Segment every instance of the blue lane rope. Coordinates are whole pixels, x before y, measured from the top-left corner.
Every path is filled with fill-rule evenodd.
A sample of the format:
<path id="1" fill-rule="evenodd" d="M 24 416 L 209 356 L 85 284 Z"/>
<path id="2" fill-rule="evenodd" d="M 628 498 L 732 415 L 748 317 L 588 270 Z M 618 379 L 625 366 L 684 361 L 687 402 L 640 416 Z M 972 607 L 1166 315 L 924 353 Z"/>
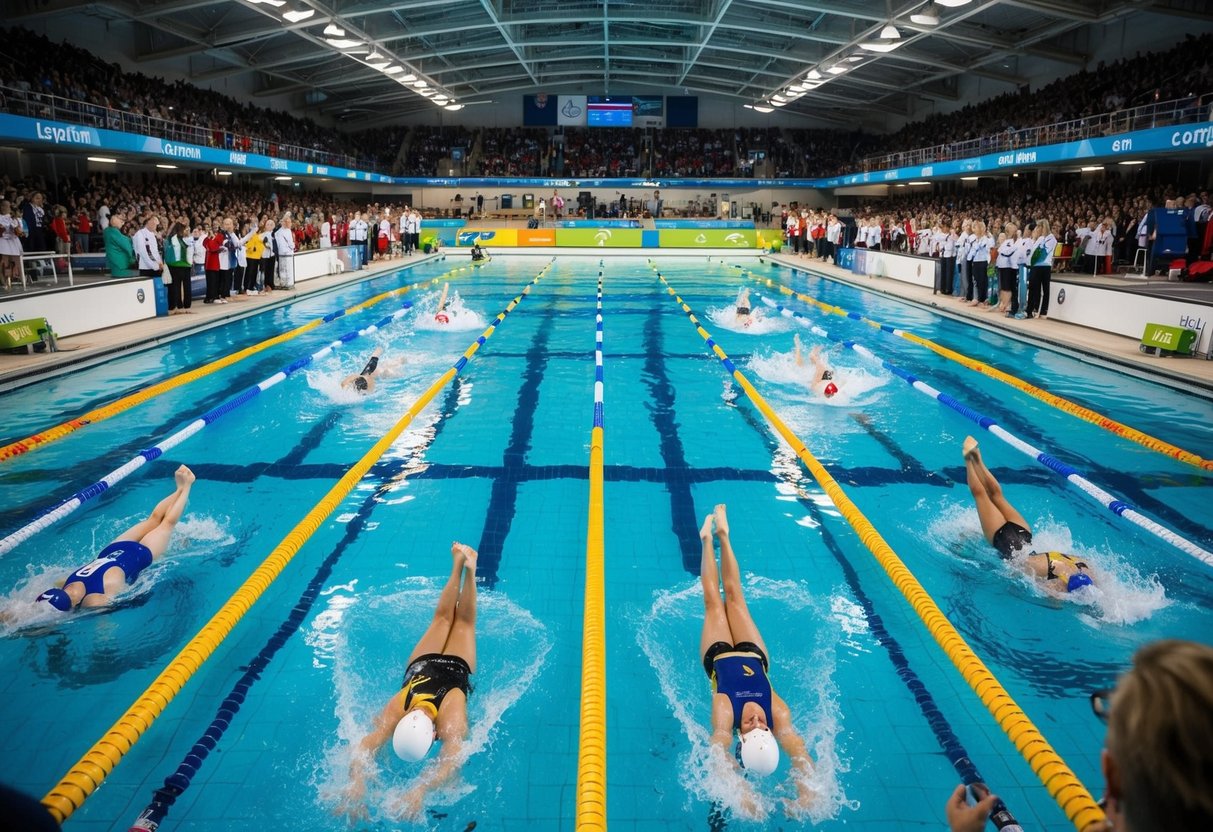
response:
<path id="1" fill-rule="evenodd" d="M 1072 466 L 1022 440 L 1000 425 L 996 421 L 948 394 L 943 393 L 912 374 L 883 359 L 862 344 L 834 336 L 814 323 L 806 316 L 767 297 L 759 295 L 763 303 L 774 308 L 786 317 L 799 318 L 807 322 L 811 331 L 856 352 L 873 361 L 920 392 L 975 423 L 980 427 L 1059 475 L 1118 517 L 1122 517 L 1209 566 L 1213 566 L 1213 553 L 1144 515 L 1130 504 L 1118 498 L 1090 481 Z"/>
<path id="2" fill-rule="evenodd" d="M 0 540 L 0 556 L 4 555 L 29 538 L 65 518 L 86 503 L 100 495 L 137 470 L 193 436 L 206 427 L 302 369 L 358 338 L 373 333 L 403 317 L 414 304 L 406 300 L 397 311 L 362 329 L 348 332 L 314 353 L 300 357 L 279 371 L 197 417 L 185 427 L 151 447 L 140 452 L 124 464 L 65 500 L 40 511 L 32 521 Z M 334 313 L 335 318 L 344 313 Z"/>

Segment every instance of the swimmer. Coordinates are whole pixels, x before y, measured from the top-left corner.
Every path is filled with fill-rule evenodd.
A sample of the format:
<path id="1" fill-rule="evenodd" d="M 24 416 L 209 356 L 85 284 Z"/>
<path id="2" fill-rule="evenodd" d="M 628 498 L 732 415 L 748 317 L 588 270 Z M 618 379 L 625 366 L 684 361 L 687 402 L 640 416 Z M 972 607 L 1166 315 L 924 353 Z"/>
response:
<path id="1" fill-rule="evenodd" d="M 820 356 L 820 346 L 815 345 L 808 355 L 813 367 L 813 376 L 809 386 L 813 392 L 828 399 L 839 393 L 839 384 L 835 379 L 833 370 Z M 798 333 L 794 337 L 795 359 L 798 366 L 804 366 L 803 346 Z"/>
<path id="2" fill-rule="evenodd" d="M 738 294 L 735 305 L 736 318 L 736 322 L 742 326 L 748 327 L 752 324 L 755 317 L 752 313 L 751 307 L 749 287 L 742 287 Z"/>
<path id="3" fill-rule="evenodd" d="M 343 379 L 340 385 L 343 389 L 352 387 L 356 391 L 367 395 L 375 389 L 376 377 L 383 378 L 392 377 L 406 360 L 401 357 L 392 362 L 384 362 L 381 366 L 380 361 L 383 349 L 378 346 L 373 352 L 363 369 L 359 373 L 350 375 Z"/>
<path id="4" fill-rule="evenodd" d="M 700 649 L 704 668 L 712 683 L 711 742 L 727 754 L 736 732 L 739 744 L 736 758 L 744 769 L 763 776 L 772 774 L 779 764 L 780 746 L 788 754 L 796 781 L 797 799 L 784 801 L 788 811 L 806 809 L 814 796 L 805 783 L 812 770 L 811 758 L 800 736 L 794 731 L 792 715 L 785 701 L 773 691 L 768 674 L 769 660 L 766 645 L 749 612 L 743 592 L 739 566 L 731 546 L 725 505 L 721 504 L 704 521 L 700 533 L 702 548 L 701 573 L 705 610 Z M 720 570 L 723 574 L 724 598 L 722 603 L 712 540 L 713 526 L 720 546 Z M 752 811 L 756 808 L 754 794 L 749 791 L 741 801 Z"/>
<path id="5" fill-rule="evenodd" d="M 45 602 L 58 611 L 69 612 L 76 608 L 106 607 L 125 586 L 134 582 L 143 569 L 165 554 L 175 526 L 182 516 L 195 476 L 189 468 L 182 464 L 175 473 L 176 490 L 158 504 L 148 518 L 124 532 L 98 554 L 95 560 L 73 572 L 59 588 L 48 589 L 37 598 L 37 602 Z"/>
<path id="6" fill-rule="evenodd" d="M 486 253 L 477 242 L 473 247 L 471 253 L 471 260 L 474 262 L 480 262 L 486 260 Z"/>
<path id="7" fill-rule="evenodd" d="M 444 283 L 440 298 L 436 308 L 435 319 L 438 323 L 447 324 L 450 322 L 450 317 L 447 311 L 447 303 L 449 288 L 449 283 Z"/>
<path id="8" fill-rule="evenodd" d="M 377 717 L 373 730 L 355 745 L 350 768 L 350 781 L 338 813 L 355 819 L 367 817 L 365 799 L 370 759 L 390 740 L 395 754 L 407 763 L 424 760 L 436 739 L 442 743 L 433 767 L 400 799 L 396 809 L 407 818 L 418 816 L 426 794 L 442 785 L 458 772 L 463 762 L 461 751 L 468 732 L 467 697 L 471 689 L 469 678 L 476 670 L 475 621 L 477 552 L 466 545 L 456 542 L 452 544 L 453 569 L 437 603 L 431 624 L 410 653 L 400 691 L 392 697 Z"/>
<path id="9" fill-rule="evenodd" d="M 1089 565 L 1077 557 L 1057 552 L 1039 553 L 1032 548 L 1032 534 L 1026 520 L 1006 499 L 999 484 L 982 460 L 977 440 L 969 435 L 964 441 L 963 448 L 968 484 L 975 500 L 984 535 L 999 553 L 1003 560 L 1013 560 L 1030 575 L 1040 580 L 1049 592 L 1063 594 L 1094 584 L 1093 573 Z"/>

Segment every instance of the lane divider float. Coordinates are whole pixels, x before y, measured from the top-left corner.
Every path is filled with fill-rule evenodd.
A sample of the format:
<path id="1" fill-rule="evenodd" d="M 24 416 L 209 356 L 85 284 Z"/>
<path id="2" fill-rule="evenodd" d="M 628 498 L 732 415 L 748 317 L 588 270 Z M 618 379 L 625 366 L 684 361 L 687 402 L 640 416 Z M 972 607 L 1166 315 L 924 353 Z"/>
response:
<path id="1" fill-rule="evenodd" d="M 169 378 L 85 413 L 80 416 L 0 447 L 0 463 L 62 438 L 87 425 L 103 421 L 148 401 L 171 390 L 179 388 L 239 362 L 255 354 L 290 340 L 333 320 L 374 306 L 391 298 L 428 285 L 434 285 L 470 268 L 463 266 L 448 271 L 442 275 L 382 293 L 345 309 L 336 311 L 315 319 L 293 329 L 196 368 Z"/>
<path id="2" fill-rule="evenodd" d="M 399 437 L 412 421 L 465 366 L 511 312 L 550 269 L 554 258 L 505 308 L 452 366 L 423 393 L 388 432 L 353 466 L 342 476 L 326 494 L 275 547 L 263 562 L 186 645 L 117 721 L 41 800 L 51 814 L 60 824 L 71 816 L 103 782 L 131 748 L 150 727 L 201 666 L 214 652 L 268 587 L 276 579 L 309 539 Z"/>
<path id="3" fill-rule="evenodd" d="M 770 406 L 702 325 L 693 311 L 658 271 L 657 277 L 687 316 L 693 327 L 754 405 L 797 455 L 909 603 L 943 651 L 983 703 L 1065 814 L 1080 832 L 1104 821 L 1105 815 L 1090 793 L 969 645 L 899 557 L 828 472 Z"/>
<path id="4" fill-rule="evenodd" d="M 996 368 L 908 331 L 886 325 L 861 315 L 821 301 L 766 278 L 756 276 L 747 268 L 731 264 L 752 279 L 800 300 L 827 314 L 833 314 L 859 321 L 883 332 L 897 336 L 926 348 L 969 369 L 1013 387 L 1053 407 L 1149 449 L 1206 471 L 1213 471 L 1213 461 L 1124 424 L 1091 409 L 1056 395 Z"/>
<path id="5" fill-rule="evenodd" d="M 101 495 L 134 472 L 190 438 L 208 426 L 316 361 L 324 358 L 344 345 L 360 337 L 373 333 L 404 316 L 414 304 L 406 301 L 398 311 L 360 330 L 347 332 L 323 348 L 309 355 L 298 358 L 278 372 L 255 384 L 197 417 L 185 427 L 138 454 L 119 467 L 67 499 L 40 512 L 34 520 L 0 540 L 0 557 L 9 552 L 21 543 L 65 518 L 89 501 Z"/>
<path id="6" fill-rule="evenodd" d="M 589 506 L 586 547 L 586 563 L 580 715 L 575 829 L 579 832 L 606 832 L 606 634 L 604 554 L 604 451 L 603 280 L 601 269 L 598 274 L 595 325 L 595 369 L 594 402 L 589 463 Z"/>
<path id="7" fill-rule="evenodd" d="M 819 327 L 809 324 L 815 334 L 836 342 L 874 362 L 910 385 L 914 389 L 958 413 L 1076 486 L 1079 490 L 1116 515 L 1131 522 L 1162 540 L 1208 565 L 1213 567 L 1213 553 L 1143 514 L 1130 504 L 1121 500 L 1089 480 L 1070 465 L 1024 441 L 997 423 L 995 419 L 988 417 L 952 396 L 938 390 L 907 371 L 880 357 L 862 344 L 836 337 Z M 761 299 L 785 316 L 809 320 L 806 316 L 785 307 L 768 298 Z"/>

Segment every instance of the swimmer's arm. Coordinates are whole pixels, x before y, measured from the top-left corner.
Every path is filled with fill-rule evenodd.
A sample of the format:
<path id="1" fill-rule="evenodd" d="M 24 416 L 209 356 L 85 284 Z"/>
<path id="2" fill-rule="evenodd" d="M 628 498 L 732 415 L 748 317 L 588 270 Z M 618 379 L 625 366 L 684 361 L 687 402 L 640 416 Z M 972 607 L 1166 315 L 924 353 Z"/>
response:
<path id="1" fill-rule="evenodd" d="M 340 385 L 342 388 L 346 388 L 352 385 L 354 381 L 358 376 L 358 374 L 351 374 L 341 381 Z"/>
<path id="2" fill-rule="evenodd" d="M 720 747 L 727 753 L 733 740 L 733 711 L 732 706 L 727 697 L 719 694 L 713 694 L 711 743 Z"/>
<path id="3" fill-rule="evenodd" d="M 383 710 L 377 715 L 373 729 L 358 743 L 351 756 L 349 782 L 344 792 L 344 798 L 335 813 L 349 816 L 351 820 L 367 817 L 365 804 L 366 784 L 371 762 L 378 751 L 391 737 L 400 718 L 402 709 L 397 700 L 397 696 L 393 696 Z"/>
<path id="4" fill-rule="evenodd" d="M 438 735 L 442 740 L 436 760 L 420 777 L 417 783 L 402 796 L 398 804 L 399 811 L 406 817 L 417 817 L 423 808 L 425 796 L 445 784 L 459 772 L 464 761 L 463 747 L 467 732 L 466 699 L 448 695 L 439 714 Z"/>
<path id="5" fill-rule="evenodd" d="M 783 699 L 773 692 L 772 697 L 772 709 L 776 728 L 774 732 L 778 743 L 791 761 L 793 774 L 797 791 L 797 797 L 794 801 L 785 799 L 785 807 L 789 812 L 806 810 L 812 802 L 814 795 L 807 782 L 813 770 L 811 758 L 802 738 L 795 731 L 790 710 Z"/>
<path id="6" fill-rule="evenodd" d="M 799 366 L 803 366 L 804 362 L 802 354 L 802 343 L 798 333 L 794 335 L 794 351 L 796 364 Z"/>

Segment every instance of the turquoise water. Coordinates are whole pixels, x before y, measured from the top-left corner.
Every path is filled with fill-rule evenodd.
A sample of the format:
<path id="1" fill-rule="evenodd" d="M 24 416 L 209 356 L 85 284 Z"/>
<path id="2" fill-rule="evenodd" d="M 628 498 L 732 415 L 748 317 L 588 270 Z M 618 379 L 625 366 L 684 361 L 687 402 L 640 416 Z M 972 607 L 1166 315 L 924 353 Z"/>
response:
<path id="1" fill-rule="evenodd" d="M 608 819 L 613 829 L 941 828 L 943 803 L 959 777 L 940 745 L 951 736 L 1027 828 L 1072 828 L 847 524 L 725 373 L 642 258 L 604 260 Z M 253 660 L 306 596 L 311 605 L 248 690 L 242 706 L 165 821 L 162 829 L 325 830 L 343 826 L 331 814 L 346 780 L 351 744 L 394 691 L 448 572 L 452 538 L 480 549 L 479 666 L 470 703 L 472 753 L 458 782 L 433 795 L 419 824 L 437 829 L 565 829 L 573 827 L 597 258 L 563 256 L 350 495 L 67 827 L 124 831 L 186 756 Z M 505 256 L 456 283 L 464 311 L 448 329 L 427 323 L 438 293 L 419 291 L 333 323 L 2 466 L 4 534 L 247 386 L 411 300 L 416 310 L 257 397 L 0 560 L 3 611 L 17 618 L 0 639 L 0 780 L 42 796 L 117 718 L 290 529 L 549 261 Z M 828 353 L 847 385 L 827 404 L 808 396 L 790 355 L 792 336 L 828 344 L 800 323 L 775 316 L 738 332 L 728 311 L 744 278 L 729 262 L 673 257 L 654 261 L 723 347 L 864 511 L 1070 766 L 1098 797 L 1102 725 L 1091 716 L 1086 695 L 1111 683 L 1137 646 L 1161 637 L 1209 638 L 1213 591 L 1209 568 L 1104 510 L 1047 469 L 983 432 L 985 459 L 1048 548 L 1080 553 L 1105 576 L 1100 589 L 1059 601 L 1001 563 L 983 541 L 964 481 L 959 442 L 977 427 L 849 350 Z M 817 801 L 807 817 L 786 818 L 778 800 L 792 792 L 786 761 L 777 777 L 758 783 L 759 817 L 742 817 L 736 772 L 707 750 L 709 694 L 699 659 L 698 525 L 716 502 L 727 502 L 751 610 L 773 654 L 772 678 L 814 755 Z M 779 297 L 835 336 L 854 339 L 1076 467 L 1093 481 L 1205 548 L 1213 547 L 1207 475 L 1089 425 L 903 340 Z M 1204 456 L 1213 455 L 1211 403 L 820 278 L 747 261 L 746 265 L 830 302 L 944 343 Z M 442 273 L 442 262 L 388 275 L 5 395 L 5 442 L 384 290 Z M 114 609 L 64 618 L 32 614 L 29 600 L 151 509 L 183 462 L 199 476 L 170 556 L 150 569 Z M 420 769 L 381 754 L 366 829 L 394 829 L 393 805 Z M 407 363 L 367 398 L 340 390 L 339 380 L 360 367 L 373 342 Z M 912 690 L 919 681 L 939 714 L 928 720 Z"/>

